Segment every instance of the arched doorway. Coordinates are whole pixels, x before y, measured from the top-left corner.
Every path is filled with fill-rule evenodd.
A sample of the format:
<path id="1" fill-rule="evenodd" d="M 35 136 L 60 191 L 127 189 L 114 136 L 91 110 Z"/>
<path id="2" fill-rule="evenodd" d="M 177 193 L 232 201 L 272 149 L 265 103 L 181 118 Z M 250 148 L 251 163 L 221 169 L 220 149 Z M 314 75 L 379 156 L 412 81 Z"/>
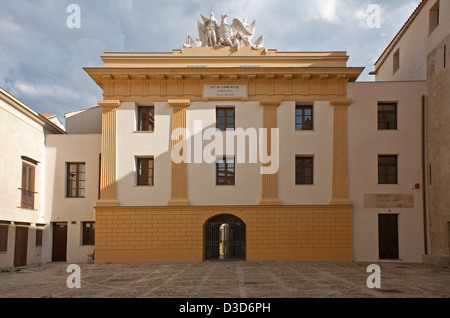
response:
<path id="1" fill-rule="evenodd" d="M 214 217 L 205 223 L 204 228 L 204 260 L 246 260 L 246 225 L 242 220 L 232 215 L 225 214 Z"/>

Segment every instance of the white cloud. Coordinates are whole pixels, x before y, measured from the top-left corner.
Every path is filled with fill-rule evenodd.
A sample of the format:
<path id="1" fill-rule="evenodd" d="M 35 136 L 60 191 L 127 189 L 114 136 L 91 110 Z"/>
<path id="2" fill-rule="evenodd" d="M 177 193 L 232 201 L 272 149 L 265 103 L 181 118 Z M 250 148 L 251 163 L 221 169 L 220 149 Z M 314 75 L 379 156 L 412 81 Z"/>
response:
<path id="1" fill-rule="evenodd" d="M 317 5 L 316 11 L 317 10 L 318 11 L 320 19 L 321 19 L 328 22 L 335 22 L 339 20 L 339 18 L 337 15 L 337 9 L 338 1 L 336 0 L 317 0 L 313 2 Z"/>
<path id="2" fill-rule="evenodd" d="M 22 27 L 15 22 L 4 20 L 0 20 L 0 29 L 2 33 L 7 33 L 9 37 L 10 36 L 18 36 L 22 35 L 24 31 Z"/>
<path id="3" fill-rule="evenodd" d="M 73 0 L 16 0 L 3 2 L 0 14 L 0 84 L 11 90 L 20 99 L 39 111 L 46 113 L 62 113 L 94 106 L 101 97 L 101 90 L 84 71 L 83 66 L 102 66 L 100 56 L 106 51 L 144 52 L 165 51 L 182 48 L 187 33 L 194 37 L 198 36 L 197 23 L 201 13 L 206 15 L 213 11 L 217 17 L 224 13 L 228 14 L 229 20 L 246 17 L 250 21 L 257 20 L 255 39 L 264 33 L 266 46 L 271 49 L 294 51 L 349 50 L 353 66 L 367 66 L 371 69 L 370 60 L 384 48 L 418 4 L 418 0 L 266 0 L 119 0 L 77 1 L 81 9 L 82 29 L 67 29 L 66 22 L 68 15 L 66 8 Z M 381 30 L 370 30 L 365 26 L 366 8 L 371 3 L 379 4 L 383 9 L 382 16 L 383 22 Z"/>
<path id="4" fill-rule="evenodd" d="M 55 84 L 51 85 L 47 84 L 34 84 L 21 81 L 14 82 L 13 88 L 18 94 L 26 96 L 30 98 L 43 98 L 62 99 L 60 100 L 69 99 L 77 99 L 79 96 L 79 92 L 66 87 L 64 87 Z"/>

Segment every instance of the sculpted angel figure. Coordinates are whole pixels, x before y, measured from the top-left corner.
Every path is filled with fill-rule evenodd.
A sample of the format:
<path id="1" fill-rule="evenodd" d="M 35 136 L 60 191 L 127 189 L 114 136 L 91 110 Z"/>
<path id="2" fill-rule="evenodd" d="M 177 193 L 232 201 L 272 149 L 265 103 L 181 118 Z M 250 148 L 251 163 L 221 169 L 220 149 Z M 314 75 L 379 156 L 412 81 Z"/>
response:
<path id="1" fill-rule="evenodd" d="M 225 14 L 221 16 L 221 24 L 219 25 L 212 11 L 209 18 L 201 14 L 200 13 L 203 23 L 198 20 L 198 29 L 200 38 L 194 41 L 188 34 L 184 46 L 185 47 L 206 47 L 227 46 L 240 48 L 241 46 L 250 47 L 254 49 L 259 49 L 263 48 L 267 54 L 267 51 L 264 46 L 264 36 L 262 36 L 254 43 L 251 42 L 255 33 L 256 21 L 255 19 L 251 24 L 247 24 L 246 17 L 241 20 L 237 19 L 233 19 L 233 23 L 229 25 L 226 20 L 228 16 Z"/>
<path id="2" fill-rule="evenodd" d="M 214 16 L 214 13 L 211 12 L 209 18 L 208 18 L 201 14 L 202 19 L 204 23 L 203 24 L 199 22 L 198 23 L 200 40 L 202 41 L 203 45 L 204 46 L 215 47 L 217 43 L 217 36 L 219 25 L 218 27 L 217 21 Z"/>
<path id="3" fill-rule="evenodd" d="M 229 46 L 233 47 L 234 45 L 233 46 L 234 31 L 230 25 L 228 25 L 226 20 L 227 16 L 226 14 L 221 16 L 221 24 L 218 30 L 218 44 L 224 46 Z"/>
<path id="4" fill-rule="evenodd" d="M 241 23 L 241 21 L 237 19 L 233 19 L 232 27 L 235 32 L 235 42 L 239 48 L 239 46 L 242 46 L 253 46 L 252 45 L 251 41 L 254 35 L 256 24 L 256 20 L 253 21 L 251 25 L 246 24 L 246 19 L 245 17 Z"/>
<path id="5" fill-rule="evenodd" d="M 202 42 L 198 39 L 194 41 L 190 35 L 188 34 L 187 33 L 186 39 L 186 43 L 184 45 L 185 48 L 192 47 L 200 47 L 202 46 Z"/>

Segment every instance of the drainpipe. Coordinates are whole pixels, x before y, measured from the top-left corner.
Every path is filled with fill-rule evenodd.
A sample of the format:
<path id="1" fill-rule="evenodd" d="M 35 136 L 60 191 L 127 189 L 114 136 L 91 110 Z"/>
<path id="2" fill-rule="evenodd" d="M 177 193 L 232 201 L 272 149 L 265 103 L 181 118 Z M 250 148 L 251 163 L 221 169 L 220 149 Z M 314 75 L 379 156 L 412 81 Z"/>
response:
<path id="1" fill-rule="evenodd" d="M 428 185 L 426 182 L 426 173 L 427 169 L 426 164 L 427 164 L 426 153 L 426 97 L 424 94 L 422 97 L 422 180 L 423 188 L 422 192 L 423 198 L 423 219 L 424 241 L 424 254 L 426 255 L 428 254 L 427 233 L 427 215 L 426 217 L 427 211 L 427 195 L 426 197 Z"/>

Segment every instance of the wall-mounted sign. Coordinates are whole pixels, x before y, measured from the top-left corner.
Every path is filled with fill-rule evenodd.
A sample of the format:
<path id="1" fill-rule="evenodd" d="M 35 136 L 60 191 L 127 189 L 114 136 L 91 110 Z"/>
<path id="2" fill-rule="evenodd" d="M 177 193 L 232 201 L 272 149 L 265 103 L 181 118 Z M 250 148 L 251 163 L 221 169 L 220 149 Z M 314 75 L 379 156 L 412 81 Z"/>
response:
<path id="1" fill-rule="evenodd" d="M 247 98 L 247 85 L 204 85 L 204 99 L 213 98 L 238 98 L 240 99 Z"/>
<path id="2" fill-rule="evenodd" d="M 414 208 L 414 194 L 364 194 L 364 207 L 367 208 Z"/>

